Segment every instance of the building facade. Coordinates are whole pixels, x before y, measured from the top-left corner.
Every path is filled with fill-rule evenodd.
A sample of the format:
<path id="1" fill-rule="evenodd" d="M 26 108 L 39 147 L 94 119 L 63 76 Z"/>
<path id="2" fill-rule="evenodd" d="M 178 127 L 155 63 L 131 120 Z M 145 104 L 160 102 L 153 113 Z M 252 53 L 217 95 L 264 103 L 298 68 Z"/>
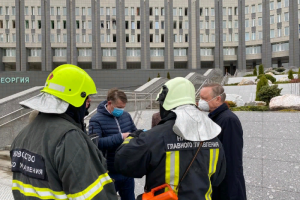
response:
<path id="1" fill-rule="evenodd" d="M 210 1 L 196 0 L 94 0 L 87 1 L 73 0 L 0 0 L 0 71 L 49 71 L 64 63 L 71 63 L 87 69 L 196 69 L 217 68 L 227 72 L 234 73 L 236 69 L 241 70 L 251 69 L 257 65 L 262 64 L 266 67 L 289 66 L 299 66 L 299 34 L 300 0 L 214 0 Z"/>

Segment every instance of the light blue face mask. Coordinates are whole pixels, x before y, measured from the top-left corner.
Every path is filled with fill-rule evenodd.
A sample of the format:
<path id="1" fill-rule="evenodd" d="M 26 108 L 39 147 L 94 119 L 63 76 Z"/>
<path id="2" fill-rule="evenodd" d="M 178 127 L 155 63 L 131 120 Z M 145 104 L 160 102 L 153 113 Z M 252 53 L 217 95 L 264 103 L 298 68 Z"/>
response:
<path id="1" fill-rule="evenodd" d="M 119 117 L 123 114 L 124 110 L 125 109 L 115 108 L 114 109 L 111 114 L 116 117 Z"/>

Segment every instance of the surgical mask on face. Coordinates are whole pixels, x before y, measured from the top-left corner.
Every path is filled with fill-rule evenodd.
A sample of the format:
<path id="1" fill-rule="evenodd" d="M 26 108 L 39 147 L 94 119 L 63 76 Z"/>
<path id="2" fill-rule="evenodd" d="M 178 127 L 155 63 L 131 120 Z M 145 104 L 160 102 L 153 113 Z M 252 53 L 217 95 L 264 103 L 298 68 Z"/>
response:
<path id="1" fill-rule="evenodd" d="M 123 114 L 124 110 L 125 109 L 115 108 L 114 109 L 111 114 L 116 117 L 119 117 Z"/>
<path id="2" fill-rule="evenodd" d="M 223 93 L 219 95 L 208 101 L 207 101 L 200 99 L 198 103 L 198 106 L 200 110 L 205 112 L 209 112 L 209 104 L 208 103 L 213 100 L 219 96 L 222 96 L 223 94 Z"/>

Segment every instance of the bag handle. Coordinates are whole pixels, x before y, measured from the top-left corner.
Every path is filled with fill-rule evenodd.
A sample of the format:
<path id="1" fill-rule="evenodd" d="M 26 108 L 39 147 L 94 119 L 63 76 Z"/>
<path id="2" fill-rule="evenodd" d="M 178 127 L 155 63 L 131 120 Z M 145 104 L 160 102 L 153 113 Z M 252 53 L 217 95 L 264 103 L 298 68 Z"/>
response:
<path id="1" fill-rule="evenodd" d="M 203 144 L 203 142 L 200 142 L 199 146 L 196 153 L 193 158 L 189 165 L 184 174 L 179 182 L 179 183 L 176 188 L 177 192 L 178 190 L 178 189 L 181 183 L 187 174 L 189 170 L 191 167 L 191 166 L 196 158 Z"/>

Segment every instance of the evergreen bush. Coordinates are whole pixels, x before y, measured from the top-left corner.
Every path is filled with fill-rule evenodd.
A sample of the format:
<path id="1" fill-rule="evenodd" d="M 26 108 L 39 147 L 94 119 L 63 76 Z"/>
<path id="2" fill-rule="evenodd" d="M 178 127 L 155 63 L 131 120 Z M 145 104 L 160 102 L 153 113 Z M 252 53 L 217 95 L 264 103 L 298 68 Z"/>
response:
<path id="1" fill-rule="evenodd" d="M 282 88 L 278 88 L 278 85 L 274 85 L 270 86 L 266 85 L 262 87 L 261 88 L 258 93 L 258 98 L 262 101 L 266 102 L 268 106 L 272 98 L 277 97 L 275 96 L 280 96 L 280 94 L 282 90 Z"/>

